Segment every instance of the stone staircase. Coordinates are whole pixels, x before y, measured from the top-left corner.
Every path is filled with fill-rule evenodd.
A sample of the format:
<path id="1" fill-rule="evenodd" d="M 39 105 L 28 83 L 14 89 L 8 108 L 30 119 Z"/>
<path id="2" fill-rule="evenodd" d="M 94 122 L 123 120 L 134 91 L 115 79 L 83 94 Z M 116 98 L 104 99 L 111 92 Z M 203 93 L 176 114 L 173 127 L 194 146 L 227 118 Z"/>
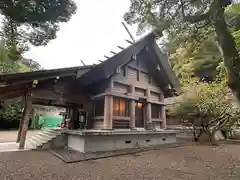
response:
<path id="1" fill-rule="evenodd" d="M 46 129 L 44 130 L 43 130 L 37 134 L 33 136 L 26 140 L 25 145 L 25 149 L 30 149 L 28 150 L 36 149 L 41 147 L 45 144 L 52 140 L 58 136 L 61 135 L 61 130 L 59 129 Z"/>

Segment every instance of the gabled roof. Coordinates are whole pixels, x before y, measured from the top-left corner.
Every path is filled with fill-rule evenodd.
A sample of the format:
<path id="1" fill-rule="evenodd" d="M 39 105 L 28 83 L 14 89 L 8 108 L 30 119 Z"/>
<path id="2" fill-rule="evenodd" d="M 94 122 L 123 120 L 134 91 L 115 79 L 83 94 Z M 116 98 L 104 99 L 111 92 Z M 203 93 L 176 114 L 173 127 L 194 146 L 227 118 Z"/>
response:
<path id="1" fill-rule="evenodd" d="M 156 40 L 155 31 L 142 38 L 138 41 L 114 56 L 101 63 L 97 65 L 84 66 L 80 66 L 68 68 L 55 69 L 49 70 L 44 70 L 31 72 L 10 74 L 0 75 L 0 92 L 8 92 L 8 86 L 14 88 L 24 88 L 26 84 L 35 80 L 40 80 L 44 81 L 49 79 L 74 76 L 77 80 L 81 84 L 85 86 L 96 83 L 100 80 L 108 78 L 116 73 L 116 69 L 121 66 L 126 64 L 133 59 L 133 56 L 143 54 L 147 55 L 145 58 L 150 60 L 155 63 L 151 66 L 155 68 L 157 64 L 161 67 L 160 72 L 156 70 L 158 79 L 161 79 L 161 85 L 168 96 L 172 96 L 174 94 L 180 94 L 180 84 L 176 76 L 169 65 L 167 57 L 163 54 L 156 43 L 155 38 Z M 165 90 L 165 87 L 172 87 L 169 89 Z"/>
<path id="2" fill-rule="evenodd" d="M 83 75 L 80 79 L 82 83 L 87 85 L 95 82 L 101 79 L 110 77 L 111 75 L 115 74 L 116 70 L 116 68 L 128 62 L 132 59 L 133 55 L 136 55 L 141 52 L 140 51 L 144 49 L 148 42 L 148 38 L 153 35 L 152 34 L 148 34 L 148 35 L 138 41 L 127 48 L 123 50 L 117 54 L 111 57 L 105 61 L 99 64 L 93 68 L 87 73 Z"/>
<path id="3" fill-rule="evenodd" d="M 168 90 L 172 92 L 179 94 L 180 92 L 180 84 L 175 74 L 169 64 L 168 58 L 163 54 L 156 43 L 155 39 L 156 39 L 154 32 L 149 33 L 149 34 L 142 38 L 138 41 L 122 51 L 110 58 L 98 65 L 94 67 L 78 79 L 82 82 L 81 83 L 85 85 L 89 85 L 103 79 L 108 78 L 116 73 L 116 69 L 132 60 L 133 56 L 136 55 L 145 50 L 149 60 L 155 61 L 159 66 L 160 64 L 161 69 L 158 74 L 158 77 L 164 78 L 164 86 L 172 88 Z"/>

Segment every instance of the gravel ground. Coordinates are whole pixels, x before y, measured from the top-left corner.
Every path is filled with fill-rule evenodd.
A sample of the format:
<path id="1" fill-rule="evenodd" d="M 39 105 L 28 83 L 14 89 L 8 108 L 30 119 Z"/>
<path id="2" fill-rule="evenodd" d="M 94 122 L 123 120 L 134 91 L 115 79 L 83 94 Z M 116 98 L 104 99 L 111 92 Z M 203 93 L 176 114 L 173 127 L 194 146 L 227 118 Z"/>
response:
<path id="1" fill-rule="evenodd" d="M 88 161 L 79 163 L 66 164 L 47 151 L 10 152 L 0 153 L 0 180 L 24 180 L 29 179 L 34 180 L 38 180 L 42 179 L 47 180 L 76 180 L 80 179 L 89 180 L 107 179 L 132 180 L 151 180 L 155 179 L 160 180 L 186 180 L 190 179 L 197 180 L 240 180 L 240 146 L 227 144 L 217 147 L 193 145 L 175 148 L 171 148 L 141 153 L 137 155 L 130 155 L 92 161 Z"/>

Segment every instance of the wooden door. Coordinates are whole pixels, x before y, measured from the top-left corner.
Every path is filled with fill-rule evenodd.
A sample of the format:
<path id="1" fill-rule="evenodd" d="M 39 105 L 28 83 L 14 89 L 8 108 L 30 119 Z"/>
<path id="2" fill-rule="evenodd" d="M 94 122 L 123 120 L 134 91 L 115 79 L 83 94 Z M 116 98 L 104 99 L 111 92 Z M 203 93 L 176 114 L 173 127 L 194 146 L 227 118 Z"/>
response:
<path id="1" fill-rule="evenodd" d="M 144 110 L 143 112 L 144 107 L 143 109 L 144 104 L 141 102 L 136 102 L 135 117 L 136 115 L 135 120 L 135 127 L 138 128 L 143 128 L 144 126 Z"/>

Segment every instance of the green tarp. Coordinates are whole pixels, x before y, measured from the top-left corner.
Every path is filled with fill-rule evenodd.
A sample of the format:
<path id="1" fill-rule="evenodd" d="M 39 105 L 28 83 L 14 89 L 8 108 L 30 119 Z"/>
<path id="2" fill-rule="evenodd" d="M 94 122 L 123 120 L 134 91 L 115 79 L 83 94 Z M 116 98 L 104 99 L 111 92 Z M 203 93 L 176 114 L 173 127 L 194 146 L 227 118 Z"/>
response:
<path id="1" fill-rule="evenodd" d="M 39 117 L 38 123 L 39 123 L 40 128 L 44 129 L 47 128 L 54 128 L 59 127 L 59 126 L 63 120 L 63 117 L 59 115 L 60 116 L 45 116 Z"/>

